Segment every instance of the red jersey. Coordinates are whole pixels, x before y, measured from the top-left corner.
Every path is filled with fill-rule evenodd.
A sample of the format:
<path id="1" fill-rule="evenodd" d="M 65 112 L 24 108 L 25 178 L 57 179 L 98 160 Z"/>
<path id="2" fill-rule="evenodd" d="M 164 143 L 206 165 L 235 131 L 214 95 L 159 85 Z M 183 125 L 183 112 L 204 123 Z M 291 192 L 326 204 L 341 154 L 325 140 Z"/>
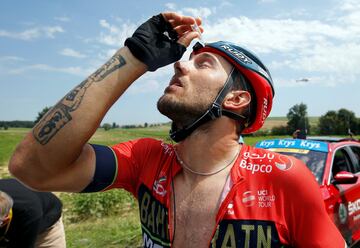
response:
<path id="1" fill-rule="evenodd" d="M 340 233 L 327 215 L 321 196 L 319 188 L 312 174 L 300 160 L 259 148 L 254 148 L 244 144 L 236 161 L 231 169 L 229 179 L 226 183 L 222 197 L 222 201 L 217 214 L 212 238 L 209 242 L 209 247 L 272 247 L 302 247 L 309 248 L 318 247 L 345 248 L 346 244 Z M 171 233 L 169 229 L 170 217 L 171 181 L 182 169 L 177 159 L 172 145 L 166 144 L 161 141 L 147 138 L 121 143 L 111 147 L 106 147 L 93 145 L 96 155 L 96 170 L 93 182 L 84 191 L 84 192 L 106 190 L 114 188 L 123 188 L 133 194 L 138 200 L 144 243 L 144 247 L 171 247 Z"/>

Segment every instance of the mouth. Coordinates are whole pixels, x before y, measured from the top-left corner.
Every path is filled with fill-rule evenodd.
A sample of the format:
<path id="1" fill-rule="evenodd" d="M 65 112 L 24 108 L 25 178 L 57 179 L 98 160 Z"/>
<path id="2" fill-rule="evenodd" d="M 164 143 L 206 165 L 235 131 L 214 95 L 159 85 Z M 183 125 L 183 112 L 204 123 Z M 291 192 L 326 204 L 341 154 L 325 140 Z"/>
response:
<path id="1" fill-rule="evenodd" d="M 178 77 L 173 77 L 170 82 L 168 86 L 168 87 L 165 88 L 165 93 L 170 93 L 168 92 L 173 91 L 177 89 L 182 88 L 184 87 L 181 81 Z"/>
<path id="2" fill-rule="evenodd" d="M 178 77 L 173 77 L 170 82 L 169 85 L 170 86 L 174 86 L 183 87 L 182 83 L 181 82 Z"/>

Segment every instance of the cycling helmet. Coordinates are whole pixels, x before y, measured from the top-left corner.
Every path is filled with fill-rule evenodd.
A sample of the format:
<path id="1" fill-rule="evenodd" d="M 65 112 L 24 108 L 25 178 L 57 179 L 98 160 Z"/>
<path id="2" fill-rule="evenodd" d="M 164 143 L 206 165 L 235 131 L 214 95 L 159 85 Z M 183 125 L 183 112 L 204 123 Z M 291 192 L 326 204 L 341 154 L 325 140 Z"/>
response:
<path id="1" fill-rule="evenodd" d="M 256 103 L 255 113 L 250 113 L 253 117 L 250 122 L 247 123 L 242 131 L 242 134 L 247 134 L 255 132 L 262 127 L 271 110 L 274 93 L 273 82 L 270 74 L 268 70 L 258 57 L 248 50 L 232 43 L 224 41 L 218 41 L 218 42 L 202 44 L 196 43 L 193 48 L 193 53 L 209 52 L 217 54 L 221 56 L 231 63 L 234 67 L 223 87 L 214 101 L 207 111 L 193 123 L 186 127 L 178 129 L 174 123 L 170 131 L 170 137 L 177 142 L 183 140 L 193 131 L 198 127 L 206 122 L 220 117 L 224 115 L 236 120 L 246 119 L 246 117 L 230 111 L 222 109 L 222 103 L 227 93 L 229 92 L 237 74 L 238 73 L 242 74 L 253 89 Z"/>

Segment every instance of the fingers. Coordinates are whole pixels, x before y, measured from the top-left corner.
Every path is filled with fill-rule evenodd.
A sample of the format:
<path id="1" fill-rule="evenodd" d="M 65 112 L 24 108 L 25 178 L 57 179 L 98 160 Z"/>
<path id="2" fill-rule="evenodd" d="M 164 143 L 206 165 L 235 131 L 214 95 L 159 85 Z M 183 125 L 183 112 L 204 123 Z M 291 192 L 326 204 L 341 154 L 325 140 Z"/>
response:
<path id="1" fill-rule="evenodd" d="M 191 25 L 195 24 L 195 23 L 200 27 L 202 22 L 200 17 L 195 18 L 190 16 L 185 16 L 178 14 L 174 12 L 164 12 L 166 13 L 162 13 L 162 14 L 166 20 L 167 21 L 168 21 L 175 30 L 180 29 L 182 33 L 191 30 Z"/>
<path id="2" fill-rule="evenodd" d="M 195 18 L 194 18 L 190 16 L 186 16 L 178 14 L 174 12 L 164 12 L 166 13 L 162 13 L 163 17 L 169 22 L 173 25 L 173 27 L 180 25 L 190 25 L 195 23 Z"/>
<path id="3" fill-rule="evenodd" d="M 185 45 L 183 46 L 188 47 L 193 39 L 201 37 L 199 36 L 201 35 L 197 32 L 193 31 L 192 32 L 188 32 L 183 35 L 179 38 L 177 42 L 180 44 Z"/>
<path id="4" fill-rule="evenodd" d="M 187 47 L 191 42 L 193 39 L 201 37 L 200 36 L 200 34 L 192 29 L 191 25 L 197 24 L 199 28 L 201 33 L 204 31 L 203 27 L 201 26 L 202 22 L 201 18 L 198 17 L 196 18 L 189 16 L 185 16 L 178 14 L 174 12 L 167 12 L 162 14 L 164 17 L 172 26 L 177 33 L 179 37 L 178 43 L 179 43 Z"/>

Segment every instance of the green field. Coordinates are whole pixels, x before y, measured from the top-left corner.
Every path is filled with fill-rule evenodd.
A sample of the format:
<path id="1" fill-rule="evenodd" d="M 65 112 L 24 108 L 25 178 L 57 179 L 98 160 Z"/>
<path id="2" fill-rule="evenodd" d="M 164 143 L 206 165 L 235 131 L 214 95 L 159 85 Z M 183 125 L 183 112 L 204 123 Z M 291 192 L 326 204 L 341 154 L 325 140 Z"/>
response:
<path id="1" fill-rule="evenodd" d="M 63 215 L 66 233 L 67 243 L 68 247 L 137 247 L 141 245 L 141 234 L 138 213 L 138 208 L 134 199 L 126 192 L 122 190 L 113 190 L 106 193 L 86 194 L 55 193 L 61 198 L 64 207 L 64 211 Z M 162 126 L 151 128 L 121 129 L 113 129 L 106 131 L 98 129 L 89 142 L 100 144 L 109 145 L 132 139 L 144 137 L 153 137 L 169 141 L 168 132 L 169 126 Z M 9 159 L 18 142 L 31 130 L 29 129 L 19 129 L 11 128 L 7 130 L 0 130 L 0 170 L 2 178 L 9 177 L 7 167 Z M 273 125 L 281 123 L 286 124 L 286 118 L 270 118 L 263 128 L 268 128 Z M 272 136 L 262 137 L 254 137 L 250 136 L 244 138 L 246 143 L 252 145 L 263 138 L 269 139 L 276 138 Z"/>
<path id="2" fill-rule="evenodd" d="M 86 247 L 137 247 L 141 245 L 141 233 L 138 214 L 138 208 L 135 201 L 129 194 L 122 190 L 113 190 L 106 193 L 82 194 L 55 193 L 62 199 L 64 211 L 63 215 L 66 233 L 67 246 L 79 248 Z M 99 129 L 93 136 L 90 141 L 92 143 L 108 145 L 113 144 L 132 139 L 144 137 L 153 137 L 169 141 L 168 134 L 169 126 L 161 126 L 152 128 L 120 129 L 113 129 L 106 131 Z M 11 128 L 7 130 L 0 130 L 0 170 L 2 179 L 10 176 L 7 170 L 8 161 L 17 144 L 31 129 Z M 99 203 L 104 201 L 103 197 L 114 196 L 123 199 L 118 200 L 108 208 L 113 212 L 105 213 L 104 206 Z M 264 137 L 245 137 L 245 142 L 249 144 L 253 144 Z M 277 123 L 284 122 L 284 118 L 279 120 L 273 120 Z M 85 206 L 79 206 L 80 203 Z"/>

